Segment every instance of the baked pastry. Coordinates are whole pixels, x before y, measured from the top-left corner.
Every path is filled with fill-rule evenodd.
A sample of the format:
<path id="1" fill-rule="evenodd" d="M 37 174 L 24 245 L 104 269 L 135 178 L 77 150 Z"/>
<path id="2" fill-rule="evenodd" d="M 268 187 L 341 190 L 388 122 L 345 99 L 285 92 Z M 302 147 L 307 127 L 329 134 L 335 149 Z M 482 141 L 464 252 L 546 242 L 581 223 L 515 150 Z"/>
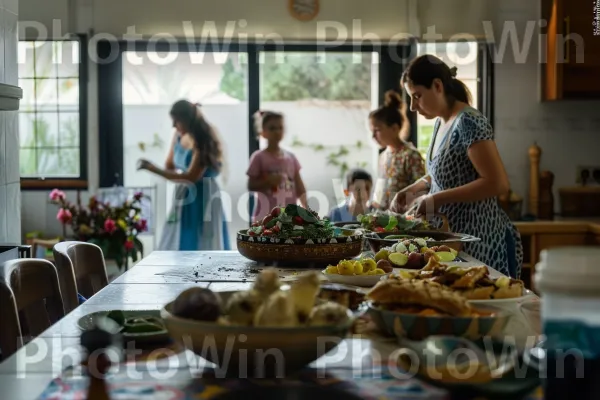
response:
<path id="1" fill-rule="evenodd" d="M 298 320 L 293 301 L 288 291 L 277 291 L 269 296 L 269 297 L 259 308 L 254 319 L 254 325 L 258 327 L 293 327 L 298 325 Z"/>
<path id="2" fill-rule="evenodd" d="M 226 313 L 230 324 L 243 325 L 252 325 L 256 313 L 261 305 L 262 301 L 260 294 L 254 290 L 246 290 L 248 291 L 235 292 L 228 300 L 226 306 Z"/>
<path id="3" fill-rule="evenodd" d="M 254 283 L 252 288 L 259 294 L 262 300 L 266 300 L 270 295 L 280 289 L 281 285 L 277 269 L 272 268 L 268 268 L 261 271 L 258 275 Z"/>
<path id="4" fill-rule="evenodd" d="M 308 318 L 315 304 L 315 301 L 320 288 L 320 281 L 318 272 L 314 271 L 310 271 L 299 276 L 299 277 L 291 286 L 289 293 L 300 322 L 305 322 Z"/>
<path id="5" fill-rule="evenodd" d="M 321 286 L 321 288 L 318 297 L 323 300 L 335 302 L 351 310 L 357 310 L 361 303 L 364 301 L 365 295 L 358 291 L 332 284 L 326 284 Z"/>
<path id="6" fill-rule="evenodd" d="M 416 307 L 433 309 L 452 316 L 467 316 L 471 314 L 472 310 L 465 297 L 446 287 L 437 283 L 414 279 L 407 280 L 389 279 L 378 282 L 367 294 L 367 297 L 378 305 L 387 305 Z"/>
<path id="7" fill-rule="evenodd" d="M 335 325 L 342 324 L 348 320 L 347 308 L 335 302 L 326 302 L 313 308 L 309 317 L 308 325 L 312 326 Z"/>

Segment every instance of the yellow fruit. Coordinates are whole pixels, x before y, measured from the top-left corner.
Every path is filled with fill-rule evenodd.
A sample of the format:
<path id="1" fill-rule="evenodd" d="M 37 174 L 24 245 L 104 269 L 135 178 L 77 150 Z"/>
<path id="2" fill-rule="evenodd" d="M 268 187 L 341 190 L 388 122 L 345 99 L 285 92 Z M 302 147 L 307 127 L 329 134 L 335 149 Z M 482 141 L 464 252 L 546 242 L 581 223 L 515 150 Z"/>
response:
<path id="1" fill-rule="evenodd" d="M 385 249 L 381 249 L 375 256 L 375 261 L 379 261 L 379 260 L 383 259 L 387 260 L 390 253 L 389 251 Z"/>
<path id="2" fill-rule="evenodd" d="M 330 265 L 326 268 L 325 273 L 330 274 L 338 274 L 338 268 L 339 267 Z"/>
<path id="3" fill-rule="evenodd" d="M 381 269 L 377 268 L 374 270 L 374 274 L 377 275 L 381 275 L 385 274 L 385 271 Z"/>
<path id="4" fill-rule="evenodd" d="M 430 249 L 426 247 L 422 247 L 420 250 L 421 253 L 425 253 Z"/>
<path id="5" fill-rule="evenodd" d="M 363 265 L 360 261 L 356 261 L 354 264 L 354 273 L 355 275 L 359 275 L 363 274 Z"/>
<path id="6" fill-rule="evenodd" d="M 376 271 L 375 273 L 376 270 L 372 270 L 368 272 L 367 271 L 366 275 L 376 275 Z"/>
<path id="7" fill-rule="evenodd" d="M 377 266 L 377 264 L 375 260 L 370 258 L 368 258 L 361 260 L 361 261 L 363 268 L 363 270 L 365 273 L 376 268 Z"/>
<path id="8" fill-rule="evenodd" d="M 352 261 L 344 260 L 339 263 L 337 267 L 338 273 L 342 275 L 353 275 L 354 273 L 354 264 Z"/>

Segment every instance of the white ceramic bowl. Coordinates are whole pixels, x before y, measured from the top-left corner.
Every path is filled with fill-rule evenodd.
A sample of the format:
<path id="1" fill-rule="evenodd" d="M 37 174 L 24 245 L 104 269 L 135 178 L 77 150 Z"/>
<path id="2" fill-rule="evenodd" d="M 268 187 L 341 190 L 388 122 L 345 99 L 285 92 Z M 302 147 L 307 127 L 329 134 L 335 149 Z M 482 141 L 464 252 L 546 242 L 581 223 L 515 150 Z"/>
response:
<path id="1" fill-rule="evenodd" d="M 322 273 L 325 278 L 331 282 L 336 283 L 356 286 L 365 287 L 371 287 L 377 284 L 381 280 L 387 278 L 391 273 L 382 274 L 374 275 L 352 275 L 330 274 L 326 273 L 323 269 Z"/>
<path id="2" fill-rule="evenodd" d="M 540 310 L 540 302 L 537 300 L 529 300 L 531 301 L 526 301 L 520 304 L 519 308 L 528 324 L 534 332 L 538 335 L 542 333 L 542 328 Z"/>

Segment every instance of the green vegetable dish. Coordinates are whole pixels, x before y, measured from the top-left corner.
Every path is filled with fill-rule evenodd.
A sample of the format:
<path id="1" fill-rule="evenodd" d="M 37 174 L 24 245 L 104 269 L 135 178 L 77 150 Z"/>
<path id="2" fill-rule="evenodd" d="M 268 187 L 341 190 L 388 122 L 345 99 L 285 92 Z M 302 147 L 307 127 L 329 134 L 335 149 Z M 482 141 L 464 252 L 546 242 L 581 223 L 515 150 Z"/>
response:
<path id="1" fill-rule="evenodd" d="M 363 229 L 378 233 L 399 232 L 415 230 L 427 230 L 431 229 L 429 223 L 425 220 L 409 217 L 389 211 L 376 211 L 376 212 L 364 215 L 357 216 L 357 219 Z"/>
<path id="2" fill-rule="evenodd" d="M 120 333 L 127 334 L 157 333 L 165 330 L 166 329 L 161 319 L 153 316 L 138 316 L 126 317 L 122 311 L 118 310 L 114 310 L 107 314 L 107 318 L 109 318 L 116 322 L 121 328 Z"/>
<path id="3" fill-rule="evenodd" d="M 292 204 L 290 204 L 285 207 L 276 207 L 266 216 L 259 222 L 255 222 L 248 232 L 248 236 L 270 237 L 280 239 L 326 239 L 331 238 L 335 235 L 336 229 L 332 223 L 327 219 L 321 219 L 315 211 Z"/>

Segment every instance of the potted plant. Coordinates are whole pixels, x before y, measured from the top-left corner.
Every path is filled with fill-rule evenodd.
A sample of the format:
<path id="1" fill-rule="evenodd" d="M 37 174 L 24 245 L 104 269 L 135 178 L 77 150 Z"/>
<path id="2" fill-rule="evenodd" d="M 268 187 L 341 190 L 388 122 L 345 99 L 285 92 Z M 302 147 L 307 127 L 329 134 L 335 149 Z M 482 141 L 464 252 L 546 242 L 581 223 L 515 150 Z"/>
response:
<path id="1" fill-rule="evenodd" d="M 120 270 L 127 262 L 130 257 L 133 262 L 137 261 L 138 253 L 143 253 L 143 246 L 137 236 L 142 232 L 147 231 L 147 221 L 141 217 L 141 210 L 140 203 L 144 196 L 141 192 L 135 193 L 132 198 L 127 200 L 121 204 L 115 205 L 100 201 L 94 196 L 90 197 L 87 207 L 68 201 L 64 192 L 54 188 L 50 194 L 50 202 L 57 205 L 59 208 L 56 219 L 63 225 L 63 238 L 67 238 L 67 227 L 70 227 L 73 234 L 73 240 L 88 242 L 98 245 L 107 259 L 113 259 Z"/>

